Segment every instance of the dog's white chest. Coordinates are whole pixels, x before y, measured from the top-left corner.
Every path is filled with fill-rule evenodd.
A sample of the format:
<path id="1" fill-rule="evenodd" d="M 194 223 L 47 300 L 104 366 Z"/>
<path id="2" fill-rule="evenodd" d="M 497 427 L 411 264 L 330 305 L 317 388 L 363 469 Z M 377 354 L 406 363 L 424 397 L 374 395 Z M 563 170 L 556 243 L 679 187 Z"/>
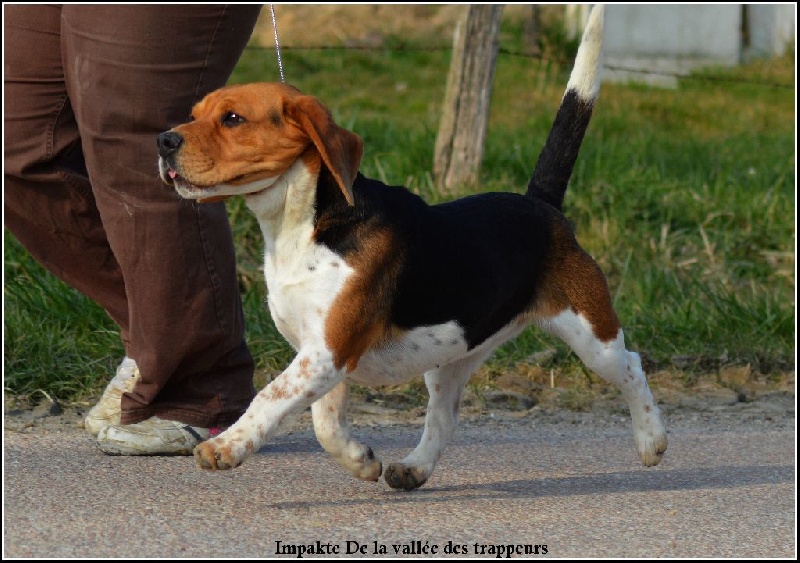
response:
<path id="1" fill-rule="evenodd" d="M 273 254 L 266 251 L 264 268 L 268 292 L 268 305 L 276 327 L 295 349 L 299 349 L 305 342 L 324 341 L 325 320 L 332 303 L 353 271 L 341 257 L 324 246 L 313 244 L 310 230 L 289 238 L 285 241 L 277 240 Z"/>

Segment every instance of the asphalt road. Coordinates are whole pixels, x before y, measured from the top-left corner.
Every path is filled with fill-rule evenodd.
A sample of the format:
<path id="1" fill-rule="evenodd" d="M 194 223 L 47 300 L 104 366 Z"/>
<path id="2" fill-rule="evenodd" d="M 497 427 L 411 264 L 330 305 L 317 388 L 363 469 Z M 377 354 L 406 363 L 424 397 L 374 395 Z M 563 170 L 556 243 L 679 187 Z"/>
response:
<path id="1" fill-rule="evenodd" d="M 621 416 L 550 422 L 533 417 L 476 419 L 463 424 L 431 479 L 421 490 L 397 493 L 384 483 L 357 482 L 320 449 L 310 429 L 283 434 L 236 471 L 210 473 L 198 470 L 191 458 L 143 458 L 107 457 L 79 428 L 5 430 L 4 437 L 4 558 L 180 557 L 217 558 L 299 557 L 313 551 L 327 557 L 395 557 L 395 545 L 400 556 L 454 558 L 466 556 L 512 557 L 716 557 L 795 558 L 796 554 L 796 478 L 795 421 L 793 412 L 787 416 L 752 416 L 745 420 L 735 413 L 705 413 L 668 417 L 670 446 L 662 465 L 647 469 L 638 464 L 627 419 Z M 387 427 L 355 427 L 356 434 L 386 460 L 401 458 L 420 436 L 420 426 L 404 424 Z"/>

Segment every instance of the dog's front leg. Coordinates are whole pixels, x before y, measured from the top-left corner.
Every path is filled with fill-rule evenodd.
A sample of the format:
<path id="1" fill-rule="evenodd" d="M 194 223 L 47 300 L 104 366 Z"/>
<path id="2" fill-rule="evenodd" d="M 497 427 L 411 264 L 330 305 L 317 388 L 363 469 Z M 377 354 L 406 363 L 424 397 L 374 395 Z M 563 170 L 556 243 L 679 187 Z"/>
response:
<path id="1" fill-rule="evenodd" d="M 221 470 L 238 467 L 251 455 L 265 445 L 286 415 L 302 410 L 327 393 L 344 379 L 344 370 L 335 368 L 331 353 L 323 348 L 301 348 L 300 352 L 285 371 L 259 392 L 242 417 L 233 425 L 218 436 L 201 443 L 194 450 L 194 457 L 202 469 Z"/>
<path id="2" fill-rule="evenodd" d="M 380 460 L 376 458 L 371 448 L 361 444 L 351 437 L 349 426 L 346 419 L 346 410 L 349 393 L 348 383 L 343 381 L 327 394 L 312 405 L 312 414 L 315 433 L 321 445 L 329 453 L 356 478 L 371 481 L 377 481 L 382 473 L 382 465 Z"/>
<path id="3" fill-rule="evenodd" d="M 399 462 L 389 464 L 384 474 L 385 481 L 393 488 L 411 490 L 423 485 L 431 475 L 456 427 L 460 408 L 462 392 L 470 376 L 483 362 L 489 354 L 485 353 L 478 356 L 468 357 L 425 373 L 425 381 L 429 395 L 429 399 L 423 435 L 417 447 Z"/>

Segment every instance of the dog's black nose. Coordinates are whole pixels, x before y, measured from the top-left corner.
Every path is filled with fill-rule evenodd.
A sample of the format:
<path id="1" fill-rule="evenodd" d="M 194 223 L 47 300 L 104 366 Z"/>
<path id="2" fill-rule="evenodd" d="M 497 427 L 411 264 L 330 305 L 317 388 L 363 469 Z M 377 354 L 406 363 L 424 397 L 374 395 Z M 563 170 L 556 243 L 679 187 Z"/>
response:
<path id="1" fill-rule="evenodd" d="M 159 156 L 165 158 L 176 152 L 183 143 L 183 137 L 178 133 L 170 131 L 159 134 L 157 141 Z"/>

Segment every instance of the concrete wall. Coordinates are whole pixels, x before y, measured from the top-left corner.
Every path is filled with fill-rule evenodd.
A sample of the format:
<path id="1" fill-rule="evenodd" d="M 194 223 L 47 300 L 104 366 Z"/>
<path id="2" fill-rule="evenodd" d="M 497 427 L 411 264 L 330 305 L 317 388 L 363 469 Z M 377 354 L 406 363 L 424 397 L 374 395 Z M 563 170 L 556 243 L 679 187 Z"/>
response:
<path id="1" fill-rule="evenodd" d="M 796 4 L 748 4 L 749 43 L 743 53 L 746 59 L 758 57 L 781 56 L 796 49 L 795 35 L 796 31 Z"/>

